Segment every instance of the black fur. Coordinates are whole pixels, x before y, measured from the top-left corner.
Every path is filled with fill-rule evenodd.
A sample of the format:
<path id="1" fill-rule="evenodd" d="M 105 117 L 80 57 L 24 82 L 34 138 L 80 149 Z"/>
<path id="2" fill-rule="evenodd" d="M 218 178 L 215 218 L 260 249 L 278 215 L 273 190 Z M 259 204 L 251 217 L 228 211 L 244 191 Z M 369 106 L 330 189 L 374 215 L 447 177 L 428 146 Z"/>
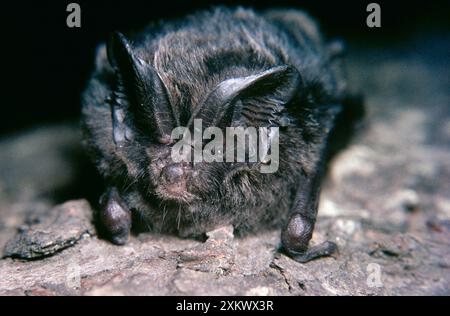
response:
<path id="1" fill-rule="evenodd" d="M 354 101 L 348 91 L 336 46 L 324 42 L 314 21 L 301 11 L 289 10 L 271 11 L 259 14 L 251 10 L 218 8 L 191 15 L 180 21 L 152 24 L 140 32 L 125 36 L 114 32 L 108 44 L 108 52 L 104 44 L 98 50 L 95 70 L 83 95 L 83 129 L 86 148 L 107 183 L 109 192 L 113 191 L 120 209 L 137 213 L 150 229 L 178 234 L 182 236 L 196 236 L 223 224 L 233 224 L 237 233 L 248 233 L 264 228 L 284 226 L 282 237 L 284 250 L 300 262 L 331 253 L 332 246 L 312 254 L 306 250 L 315 222 L 320 184 L 328 159 L 351 134 L 353 125 L 363 114 L 361 102 Z M 280 126 L 280 167 L 275 174 L 261 174 L 258 168 L 244 163 L 207 163 L 169 168 L 171 144 L 166 132 L 176 126 L 187 126 L 193 118 L 203 116 L 206 120 L 244 126 Z M 243 82 L 258 75 L 262 78 L 232 91 L 225 85 L 228 79 L 237 78 Z"/>

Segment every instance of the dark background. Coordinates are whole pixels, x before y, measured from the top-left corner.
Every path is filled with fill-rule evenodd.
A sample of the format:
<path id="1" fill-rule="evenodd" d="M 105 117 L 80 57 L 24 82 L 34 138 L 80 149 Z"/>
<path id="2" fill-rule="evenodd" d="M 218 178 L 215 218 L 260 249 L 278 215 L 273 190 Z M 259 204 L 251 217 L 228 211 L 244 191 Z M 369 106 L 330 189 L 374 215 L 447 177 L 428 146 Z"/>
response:
<path id="1" fill-rule="evenodd" d="M 0 128 L 0 134 L 19 130 L 31 125 L 40 124 L 62 120 L 76 119 L 80 110 L 80 94 L 92 68 L 95 47 L 99 42 L 104 41 L 111 30 L 122 30 L 146 24 L 147 20 L 170 17 L 178 17 L 190 12 L 216 4 L 252 6 L 258 9 L 262 9 L 274 6 L 274 1 L 182 1 L 164 0 L 151 2 L 134 0 L 108 1 L 79 0 L 75 1 L 50 1 L 22 1 L 1 5 L 2 41 L 2 85 Z M 276 1 L 276 7 L 296 7 L 305 9 L 319 20 L 326 35 L 343 37 L 360 46 L 375 46 L 386 47 L 399 45 L 410 37 L 431 36 L 449 31 L 449 1 L 303 1 Z M 378 2 L 381 6 L 382 28 L 367 28 L 365 21 L 367 16 L 366 7 L 369 2 Z M 81 28 L 70 29 L 66 25 L 66 7 L 69 2 L 79 3 L 81 7 Z"/>

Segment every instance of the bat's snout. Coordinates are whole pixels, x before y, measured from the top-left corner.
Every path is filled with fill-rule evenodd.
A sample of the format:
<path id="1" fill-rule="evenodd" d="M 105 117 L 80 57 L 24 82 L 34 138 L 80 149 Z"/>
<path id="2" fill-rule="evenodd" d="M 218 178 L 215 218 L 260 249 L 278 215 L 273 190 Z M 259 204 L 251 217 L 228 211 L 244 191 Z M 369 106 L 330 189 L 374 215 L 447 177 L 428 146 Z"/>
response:
<path id="1" fill-rule="evenodd" d="M 177 184 L 181 184 L 181 182 L 184 182 L 185 172 L 184 168 L 181 164 L 177 163 L 166 166 L 163 169 L 160 176 L 162 181 L 169 185 Z"/>

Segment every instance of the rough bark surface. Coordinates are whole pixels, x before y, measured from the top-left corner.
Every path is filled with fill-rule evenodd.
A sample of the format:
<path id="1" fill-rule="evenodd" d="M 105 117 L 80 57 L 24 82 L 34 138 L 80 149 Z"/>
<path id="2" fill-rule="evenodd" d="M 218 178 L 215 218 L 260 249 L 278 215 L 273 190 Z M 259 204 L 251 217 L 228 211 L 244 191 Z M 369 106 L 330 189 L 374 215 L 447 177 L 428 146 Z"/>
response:
<path id="1" fill-rule="evenodd" d="M 234 238 L 232 227 L 222 227 L 209 234 L 205 242 L 144 233 L 132 237 L 126 246 L 116 246 L 98 237 L 92 222 L 92 207 L 83 198 L 56 205 L 55 192 L 72 185 L 77 174 L 73 166 L 79 151 L 77 129 L 65 124 L 32 130 L 0 140 L 0 245 L 4 250 L 4 257 L 0 261 L 0 295 L 14 294 L 19 295 L 359 295 L 450 294 L 450 141 L 449 76 L 447 47 L 438 47 L 432 42 L 417 42 L 394 54 L 387 51 L 363 51 L 350 57 L 350 75 L 355 85 L 365 92 L 368 106 L 368 123 L 350 147 L 335 158 L 323 188 L 318 221 L 312 244 L 331 239 L 339 245 L 340 253 L 336 258 L 325 258 L 302 264 L 276 252 L 279 241 L 279 231 L 270 231 L 240 239 Z"/>

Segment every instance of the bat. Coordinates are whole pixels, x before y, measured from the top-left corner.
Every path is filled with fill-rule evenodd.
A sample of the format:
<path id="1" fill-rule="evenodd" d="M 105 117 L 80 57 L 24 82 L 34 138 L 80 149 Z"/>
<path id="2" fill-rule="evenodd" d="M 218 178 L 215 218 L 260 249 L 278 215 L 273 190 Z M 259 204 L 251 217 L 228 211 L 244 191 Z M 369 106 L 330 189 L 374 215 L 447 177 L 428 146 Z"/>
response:
<path id="1" fill-rule="evenodd" d="M 105 45 L 100 45 L 97 52 L 95 68 L 82 97 L 82 125 L 84 146 L 105 182 L 106 188 L 100 199 L 98 218 L 113 243 L 122 244 L 127 242 L 133 221 L 141 221 L 152 231 L 174 234 L 184 237 L 199 236 L 219 226 L 232 224 L 238 236 L 257 232 L 263 229 L 281 229 L 281 250 L 296 261 L 303 262 L 333 254 L 338 247 L 330 240 L 313 247 L 308 247 L 315 225 L 321 184 L 331 157 L 349 141 L 364 113 L 362 98 L 351 93 L 344 74 L 341 42 L 325 42 L 316 22 L 303 11 L 286 9 L 257 12 L 250 9 L 219 7 L 193 14 L 178 20 L 153 23 L 139 31 L 126 35 L 114 31 Z M 257 128 L 277 128 L 278 166 L 276 172 L 263 173 L 260 167 L 271 161 L 173 161 L 173 149 L 176 143 L 173 137 L 173 130 L 182 126 L 191 131 L 196 120 L 202 120 L 203 131 L 212 126 L 223 131 L 228 127 Z M 215 155 L 226 155 L 225 151 L 215 150 Z M 194 146 L 206 147 L 201 141 Z"/>

